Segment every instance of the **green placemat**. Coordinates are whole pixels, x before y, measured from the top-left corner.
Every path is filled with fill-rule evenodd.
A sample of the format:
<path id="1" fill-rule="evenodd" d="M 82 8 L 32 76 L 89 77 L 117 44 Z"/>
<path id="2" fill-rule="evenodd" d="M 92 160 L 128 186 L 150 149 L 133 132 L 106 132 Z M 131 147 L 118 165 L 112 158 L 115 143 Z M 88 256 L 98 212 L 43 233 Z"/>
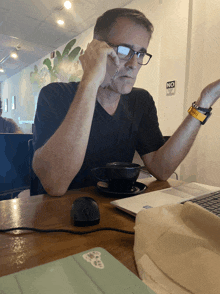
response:
<path id="1" fill-rule="evenodd" d="M 71 294 L 83 294 L 81 293 L 98 294 L 102 293 L 111 294 L 120 294 L 124 293 L 129 294 L 133 293 L 138 294 L 156 294 L 153 291 L 109 253 L 104 249 L 99 247 L 52 262 L 13 274 L 6 276 L 0 278 L 0 294 L 56 294 L 60 293 Z"/>

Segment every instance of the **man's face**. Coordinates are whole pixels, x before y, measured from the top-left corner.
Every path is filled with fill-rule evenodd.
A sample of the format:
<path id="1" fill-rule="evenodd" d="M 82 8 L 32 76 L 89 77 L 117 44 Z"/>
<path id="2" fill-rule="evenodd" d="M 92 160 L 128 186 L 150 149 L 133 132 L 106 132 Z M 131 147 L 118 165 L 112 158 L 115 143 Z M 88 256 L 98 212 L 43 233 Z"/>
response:
<path id="1" fill-rule="evenodd" d="M 150 33 L 142 26 L 137 24 L 131 20 L 124 18 L 119 18 L 114 26 L 111 30 L 106 41 L 112 44 L 117 45 L 126 45 L 131 48 L 135 51 L 141 51 L 146 50 L 149 44 L 150 38 Z M 120 65 L 117 72 L 112 79 L 108 88 L 113 91 L 120 94 L 125 94 L 130 93 L 135 82 L 138 73 L 141 67 L 137 62 L 137 55 L 135 54 L 129 61 L 120 60 Z M 108 73 L 112 76 L 116 69 L 114 65 L 110 66 L 108 63 L 107 69 Z M 107 74 L 105 79 L 107 79 Z"/>

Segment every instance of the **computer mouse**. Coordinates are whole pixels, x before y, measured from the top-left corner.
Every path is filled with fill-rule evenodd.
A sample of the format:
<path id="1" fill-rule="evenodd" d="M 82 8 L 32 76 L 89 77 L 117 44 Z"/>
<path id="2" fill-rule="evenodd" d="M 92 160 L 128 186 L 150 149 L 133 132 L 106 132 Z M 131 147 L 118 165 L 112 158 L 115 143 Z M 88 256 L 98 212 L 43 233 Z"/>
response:
<path id="1" fill-rule="evenodd" d="M 89 197 L 79 197 L 73 202 L 71 212 L 71 219 L 75 227 L 76 226 L 84 227 L 87 226 L 92 226 L 98 224 L 100 221 L 100 215 L 99 208 L 97 203 L 93 198 Z"/>

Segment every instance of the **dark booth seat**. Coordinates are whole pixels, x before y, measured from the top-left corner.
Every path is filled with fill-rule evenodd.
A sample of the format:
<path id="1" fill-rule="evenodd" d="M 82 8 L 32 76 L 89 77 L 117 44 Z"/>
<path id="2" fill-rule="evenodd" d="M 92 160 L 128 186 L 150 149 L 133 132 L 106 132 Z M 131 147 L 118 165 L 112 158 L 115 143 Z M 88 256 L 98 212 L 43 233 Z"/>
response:
<path id="1" fill-rule="evenodd" d="M 16 197 L 19 192 L 25 189 L 29 189 L 30 187 L 29 157 L 28 141 L 33 138 L 33 134 L 0 134 L 0 200 Z"/>

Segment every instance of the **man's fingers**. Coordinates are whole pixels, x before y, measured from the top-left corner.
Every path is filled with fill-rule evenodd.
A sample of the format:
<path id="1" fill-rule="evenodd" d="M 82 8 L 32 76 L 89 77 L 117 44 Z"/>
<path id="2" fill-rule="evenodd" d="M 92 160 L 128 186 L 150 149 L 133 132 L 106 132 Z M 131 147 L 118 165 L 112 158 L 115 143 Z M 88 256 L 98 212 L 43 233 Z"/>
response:
<path id="1" fill-rule="evenodd" d="M 100 81 L 100 86 L 105 78 L 111 82 L 111 78 L 114 77 L 119 66 L 119 59 L 114 49 L 105 42 L 94 39 L 88 44 L 84 54 L 80 55 L 79 59 L 82 65 L 84 73 L 84 76 L 91 78 L 91 77 L 96 81 Z"/>
<path id="2" fill-rule="evenodd" d="M 120 65 L 118 56 L 115 51 L 111 48 L 112 50 L 110 52 L 109 56 L 110 58 L 114 63 L 118 68 L 119 66 Z"/>
<path id="3" fill-rule="evenodd" d="M 205 102 L 208 106 L 209 107 L 213 105 L 220 97 L 220 79 L 211 83 L 204 88 L 201 93 L 200 98 L 201 101 L 205 101 Z"/>
<path id="4" fill-rule="evenodd" d="M 109 56 L 114 64 L 118 67 L 119 65 L 119 59 L 114 49 L 108 45 L 105 41 L 101 41 L 94 39 L 93 38 L 92 42 L 87 44 L 87 48 L 86 50 L 89 55 L 91 55 L 93 54 L 95 55 L 99 53 L 101 54 L 99 55 L 106 54 L 106 57 Z"/>

